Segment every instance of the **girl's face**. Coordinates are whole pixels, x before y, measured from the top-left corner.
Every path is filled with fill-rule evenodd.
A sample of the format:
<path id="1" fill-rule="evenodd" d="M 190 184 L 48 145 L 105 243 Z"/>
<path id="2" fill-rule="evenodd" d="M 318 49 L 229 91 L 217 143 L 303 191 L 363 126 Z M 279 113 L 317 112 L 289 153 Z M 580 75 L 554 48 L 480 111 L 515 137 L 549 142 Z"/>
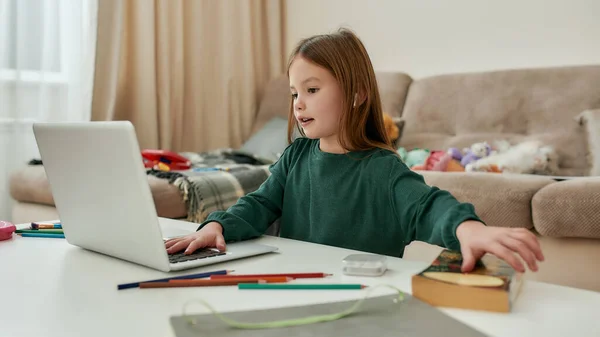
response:
<path id="1" fill-rule="evenodd" d="M 326 144 L 333 146 L 338 144 L 338 136 L 342 109 L 343 95 L 340 87 L 333 75 L 327 70 L 308 61 L 298 55 L 292 63 L 289 71 L 290 89 L 292 94 L 294 107 L 294 114 L 299 124 L 308 138 L 315 139 L 321 139 L 321 143 L 322 147 Z"/>

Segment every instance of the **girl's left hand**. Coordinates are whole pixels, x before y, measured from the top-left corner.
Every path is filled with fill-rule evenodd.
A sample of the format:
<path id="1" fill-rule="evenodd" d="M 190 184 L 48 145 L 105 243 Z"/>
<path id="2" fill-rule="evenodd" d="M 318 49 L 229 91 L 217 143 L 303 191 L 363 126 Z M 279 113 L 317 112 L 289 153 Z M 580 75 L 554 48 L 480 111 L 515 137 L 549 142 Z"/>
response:
<path id="1" fill-rule="evenodd" d="M 522 262 L 515 254 L 516 253 L 526 262 L 530 270 L 534 271 L 538 271 L 537 261 L 543 261 L 544 257 L 540 246 L 536 236 L 530 230 L 523 228 L 511 228 L 493 227 L 487 226 L 477 221 L 465 221 L 457 227 L 456 234 L 461 246 L 461 251 L 463 258 L 462 272 L 470 272 L 475 267 L 475 262 L 481 258 L 485 253 L 490 253 L 502 259 L 519 272 L 525 272 L 525 268 Z"/>

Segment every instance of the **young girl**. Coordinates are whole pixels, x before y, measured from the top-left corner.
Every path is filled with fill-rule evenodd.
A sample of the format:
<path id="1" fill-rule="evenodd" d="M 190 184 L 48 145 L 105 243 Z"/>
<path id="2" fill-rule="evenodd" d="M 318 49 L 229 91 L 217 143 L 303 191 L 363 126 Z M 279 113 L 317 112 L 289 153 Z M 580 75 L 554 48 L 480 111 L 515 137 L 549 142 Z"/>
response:
<path id="1" fill-rule="evenodd" d="M 488 252 L 502 258 L 520 272 L 526 269 L 516 253 L 526 262 L 530 270 L 537 271 L 537 260 L 542 261 L 543 257 L 537 238 L 527 229 L 488 227 L 477 216 L 471 204 L 458 202 L 449 192 L 426 185 L 422 176 L 412 171 L 400 160 L 385 132 L 381 103 L 374 71 L 369 57 L 361 41 L 349 30 L 340 30 L 333 34 L 315 36 L 301 41 L 291 55 L 288 65 L 288 74 L 292 99 L 289 115 L 288 134 L 289 145 L 277 162 L 270 167 L 271 175 L 256 191 L 248 194 L 227 210 L 211 213 L 194 234 L 166 241 L 167 252 L 173 253 L 183 250 L 188 254 L 200 248 L 209 247 L 226 250 L 225 242 L 244 240 L 261 236 L 277 218 L 281 218 L 280 236 L 288 238 L 399 257 L 403 256 L 405 246 L 415 239 L 462 252 L 464 258 L 463 271 L 471 271 L 478 259 Z M 294 127 L 304 136 L 291 142 Z"/>

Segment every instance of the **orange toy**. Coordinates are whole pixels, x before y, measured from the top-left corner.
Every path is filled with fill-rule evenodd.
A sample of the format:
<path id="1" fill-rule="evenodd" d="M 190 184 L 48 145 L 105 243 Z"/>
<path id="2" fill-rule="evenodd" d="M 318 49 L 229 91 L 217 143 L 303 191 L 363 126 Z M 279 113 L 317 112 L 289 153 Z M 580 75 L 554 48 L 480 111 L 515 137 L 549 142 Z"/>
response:
<path id="1" fill-rule="evenodd" d="M 383 114 L 384 119 L 384 123 L 386 132 L 391 141 L 395 141 L 399 136 L 399 130 L 398 126 L 394 122 L 391 116 L 386 113 Z"/>

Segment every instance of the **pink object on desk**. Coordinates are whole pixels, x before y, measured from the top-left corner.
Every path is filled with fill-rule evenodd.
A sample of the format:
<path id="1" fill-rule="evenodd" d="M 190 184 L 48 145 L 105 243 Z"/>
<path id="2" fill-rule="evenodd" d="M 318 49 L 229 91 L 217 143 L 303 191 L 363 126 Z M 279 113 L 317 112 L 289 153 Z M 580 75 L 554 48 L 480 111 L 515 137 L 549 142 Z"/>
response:
<path id="1" fill-rule="evenodd" d="M 15 225 L 7 221 L 4 221 L 0 220 L 0 241 L 5 240 L 11 239 L 13 233 L 16 229 Z"/>

